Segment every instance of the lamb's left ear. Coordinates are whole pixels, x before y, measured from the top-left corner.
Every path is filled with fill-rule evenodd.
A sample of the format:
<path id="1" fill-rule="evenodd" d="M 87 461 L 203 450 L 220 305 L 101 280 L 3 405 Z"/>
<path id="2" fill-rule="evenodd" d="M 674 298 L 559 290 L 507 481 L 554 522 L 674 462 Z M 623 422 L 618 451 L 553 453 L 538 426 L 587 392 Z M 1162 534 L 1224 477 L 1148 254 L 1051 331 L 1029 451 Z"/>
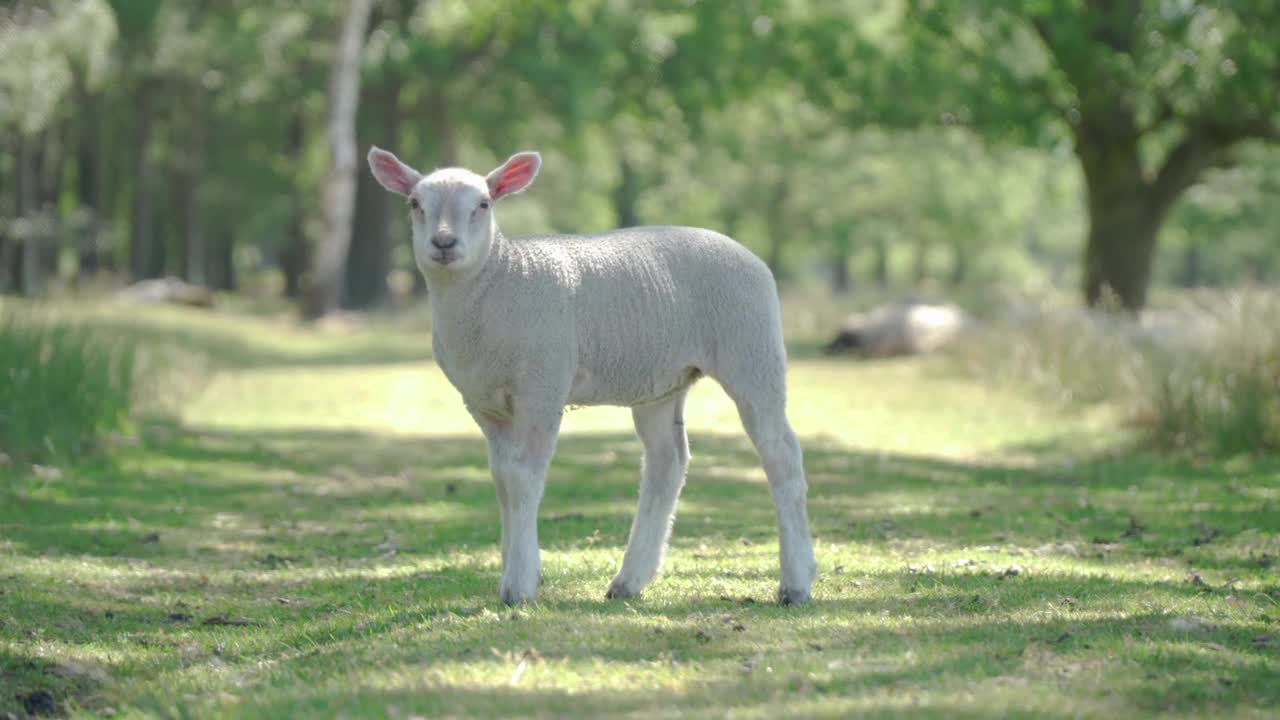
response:
<path id="1" fill-rule="evenodd" d="M 502 197 L 520 192 L 529 186 L 536 176 L 540 168 L 541 160 L 539 153 L 530 151 L 518 153 L 510 157 L 503 165 L 489 173 L 486 179 L 492 200 L 496 200 Z"/>
<path id="2" fill-rule="evenodd" d="M 421 174 L 402 162 L 392 153 L 373 146 L 370 150 L 367 157 L 371 171 L 380 184 L 388 190 L 403 195 L 408 196 L 421 178 Z"/>

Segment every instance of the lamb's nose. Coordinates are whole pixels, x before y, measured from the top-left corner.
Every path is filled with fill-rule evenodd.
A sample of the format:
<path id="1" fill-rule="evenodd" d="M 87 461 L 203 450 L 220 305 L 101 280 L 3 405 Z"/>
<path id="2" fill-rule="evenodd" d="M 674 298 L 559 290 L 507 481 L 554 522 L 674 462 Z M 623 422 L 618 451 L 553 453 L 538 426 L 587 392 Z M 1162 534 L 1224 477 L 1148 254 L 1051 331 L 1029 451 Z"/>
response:
<path id="1" fill-rule="evenodd" d="M 435 247 L 442 250 L 452 248 L 457 244 L 458 240 L 457 235 L 447 234 L 437 234 L 431 238 L 431 244 Z"/>

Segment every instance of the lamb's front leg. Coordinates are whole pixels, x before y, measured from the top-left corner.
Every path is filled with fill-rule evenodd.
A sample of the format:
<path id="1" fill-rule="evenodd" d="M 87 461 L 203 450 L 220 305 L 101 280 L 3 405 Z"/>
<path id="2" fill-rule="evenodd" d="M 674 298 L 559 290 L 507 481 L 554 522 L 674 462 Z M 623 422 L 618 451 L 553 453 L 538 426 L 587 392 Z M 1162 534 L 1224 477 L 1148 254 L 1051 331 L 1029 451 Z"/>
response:
<path id="1" fill-rule="evenodd" d="M 540 556 L 537 533 L 537 513 L 544 492 L 548 467 L 554 451 L 561 418 L 560 409 L 552 410 L 544 408 L 541 412 L 522 411 L 503 421 L 486 420 L 481 422 L 488 442 L 490 465 L 501 509 L 503 570 L 499 591 L 502 601 L 509 605 L 531 601 L 535 598 L 540 576 Z"/>
<path id="2" fill-rule="evenodd" d="M 639 593 L 655 576 L 661 566 L 677 500 L 685 479 L 690 457 L 683 419 L 683 407 L 686 390 L 661 403 L 633 408 L 633 417 L 637 433 L 644 447 L 643 466 L 638 506 L 621 568 L 606 593 L 608 599 L 629 598 Z"/>

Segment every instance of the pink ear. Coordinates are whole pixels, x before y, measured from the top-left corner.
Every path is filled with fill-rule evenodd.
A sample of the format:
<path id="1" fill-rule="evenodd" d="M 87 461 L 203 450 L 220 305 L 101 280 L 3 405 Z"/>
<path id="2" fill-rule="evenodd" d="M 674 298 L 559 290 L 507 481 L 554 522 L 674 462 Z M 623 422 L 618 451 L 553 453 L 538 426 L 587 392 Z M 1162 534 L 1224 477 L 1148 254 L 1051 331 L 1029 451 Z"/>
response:
<path id="1" fill-rule="evenodd" d="M 406 196 L 411 192 L 421 178 L 420 174 L 402 162 L 393 154 L 375 146 L 370 149 L 367 157 L 372 173 L 381 185 L 388 190 Z"/>
<path id="2" fill-rule="evenodd" d="M 541 156 L 536 152 L 521 152 L 512 156 L 500 167 L 491 172 L 486 179 L 492 199 L 496 200 L 504 196 L 520 192 L 529 186 L 538 173 L 541 163 Z"/>

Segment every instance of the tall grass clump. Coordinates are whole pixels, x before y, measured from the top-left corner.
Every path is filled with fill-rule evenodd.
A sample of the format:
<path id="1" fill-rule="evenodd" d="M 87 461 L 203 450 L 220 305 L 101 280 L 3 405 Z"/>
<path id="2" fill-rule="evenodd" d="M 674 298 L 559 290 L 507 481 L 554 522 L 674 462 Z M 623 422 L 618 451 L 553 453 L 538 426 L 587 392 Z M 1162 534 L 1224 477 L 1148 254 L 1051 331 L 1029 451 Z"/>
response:
<path id="1" fill-rule="evenodd" d="M 1208 450 L 1217 454 L 1280 452 L 1280 295 L 1256 291 L 1204 296 L 1185 314 L 1209 330 L 1207 339 L 1189 351 L 1167 359 L 1155 369 L 1139 419 L 1161 446 Z"/>
<path id="2" fill-rule="evenodd" d="M 74 324 L 41 317 L 18 317 L 0 308 L 0 450 L 13 462 L 43 462 L 72 459 L 92 449 L 98 436 L 122 429 L 128 420 L 134 393 L 134 352 L 131 345 Z"/>
<path id="3" fill-rule="evenodd" d="M 952 354 L 966 374 L 996 385 L 1027 388 L 1061 405 L 1091 405 L 1106 402 L 1131 403 L 1140 396 L 1142 386 L 1151 372 L 1151 357 L 1139 349 L 1128 320 L 1118 316 L 1079 309 L 1052 309 L 1024 301 L 1017 304 L 1017 310 L 980 325 L 980 329 L 965 342 L 956 345 Z"/>
<path id="4" fill-rule="evenodd" d="M 1000 384 L 1026 386 L 1066 405 L 1111 404 L 1121 409 L 1156 447 L 1222 455 L 1280 451 L 1280 295 L 1256 290 L 1199 294 L 1185 300 L 1175 309 L 1148 311 L 1139 319 L 1129 315 L 1073 309 L 1050 309 L 1020 302 L 1017 314 L 994 321 L 974 341 L 954 352 L 966 372 Z"/>

